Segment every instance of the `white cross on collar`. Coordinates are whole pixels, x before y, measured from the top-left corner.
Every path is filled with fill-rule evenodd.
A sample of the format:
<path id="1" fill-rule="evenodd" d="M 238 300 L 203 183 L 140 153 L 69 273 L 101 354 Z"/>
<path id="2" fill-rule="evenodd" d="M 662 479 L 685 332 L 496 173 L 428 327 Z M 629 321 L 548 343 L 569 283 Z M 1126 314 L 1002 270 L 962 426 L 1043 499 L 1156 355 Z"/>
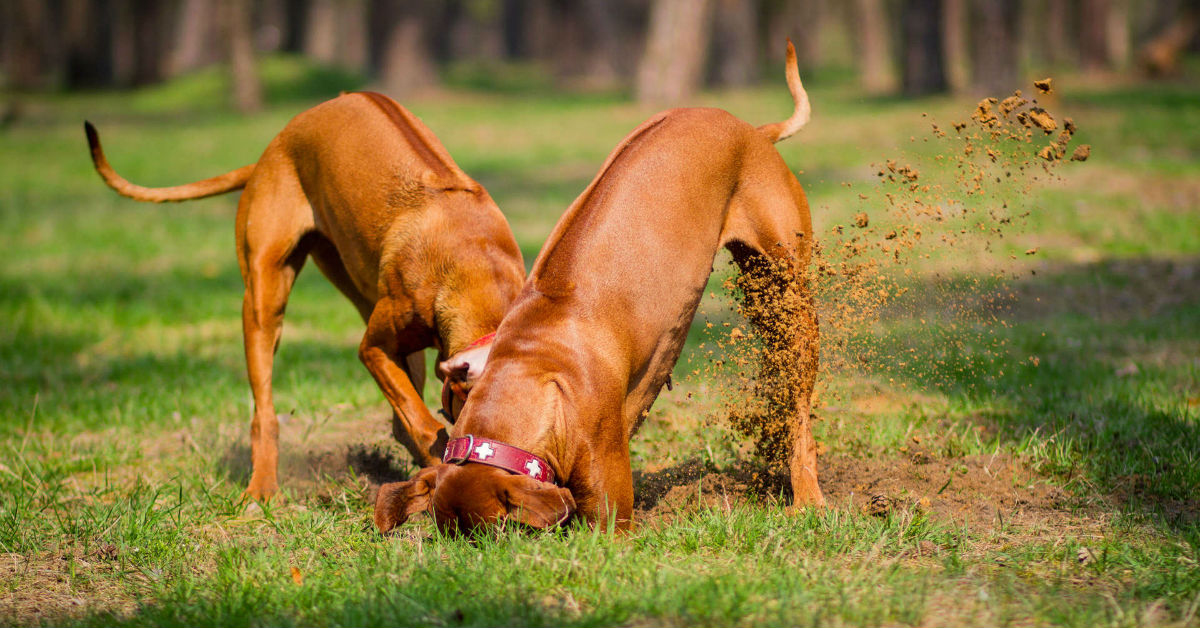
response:
<path id="1" fill-rule="evenodd" d="M 542 470 L 540 465 L 537 460 L 529 460 L 525 465 L 525 467 L 531 477 L 536 477 L 540 475 Z"/>
<path id="2" fill-rule="evenodd" d="M 489 443 L 484 443 L 474 449 L 477 456 L 480 460 L 485 460 L 495 454 L 494 450 Z"/>

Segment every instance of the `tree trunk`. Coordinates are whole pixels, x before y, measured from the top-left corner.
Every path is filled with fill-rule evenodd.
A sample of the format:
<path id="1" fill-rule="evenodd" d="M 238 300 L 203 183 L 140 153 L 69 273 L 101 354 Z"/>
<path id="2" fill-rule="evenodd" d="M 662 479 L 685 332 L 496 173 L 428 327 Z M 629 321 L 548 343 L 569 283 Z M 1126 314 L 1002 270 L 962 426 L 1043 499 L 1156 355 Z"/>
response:
<path id="1" fill-rule="evenodd" d="M 246 113 L 260 110 L 263 104 L 262 88 L 257 71 L 254 57 L 251 8 L 248 0 L 223 0 L 225 26 L 233 90 L 234 104 L 239 111 Z"/>
<path id="2" fill-rule="evenodd" d="M 700 82 L 711 29 L 712 0 L 653 0 L 644 53 L 638 69 L 635 91 L 639 102 L 663 105 L 682 103 L 693 94 Z"/>
<path id="3" fill-rule="evenodd" d="M 606 2 L 602 0 L 563 0 L 552 4 L 543 16 L 532 16 L 548 22 L 553 34 L 539 45 L 542 54 L 553 66 L 556 77 L 577 88 L 592 89 L 608 89 L 619 85 L 626 75 L 626 62 L 621 30 L 622 5 L 618 2 Z"/>
<path id="4" fill-rule="evenodd" d="M 134 21 L 134 10 L 131 0 L 114 0 L 112 10 L 113 37 L 112 42 L 112 56 L 114 80 L 114 84 L 121 86 L 129 86 L 133 81 L 134 69 L 136 54 L 134 43 L 135 26 Z"/>
<path id="5" fill-rule="evenodd" d="M 437 77 L 432 46 L 433 26 L 444 6 L 432 0 L 411 0 L 402 4 L 386 0 L 373 0 L 371 10 L 372 67 L 376 68 L 376 76 L 380 89 L 394 97 L 399 98 L 436 83 Z"/>
<path id="6" fill-rule="evenodd" d="M 970 72 L 971 56 L 968 50 L 968 13 L 966 5 L 967 0 L 945 0 L 943 6 L 943 48 L 945 55 L 945 64 L 948 83 L 951 89 L 957 92 L 965 90 L 970 82 L 971 70 Z"/>
<path id="7" fill-rule="evenodd" d="M 448 26 L 449 45 L 448 59 L 459 59 L 494 60 L 503 56 L 504 45 L 501 7 L 497 3 L 459 3 Z"/>
<path id="8" fill-rule="evenodd" d="M 18 89 L 32 89 L 48 87 L 53 64 L 48 45 L 53 40 L 49 28 L 49 7 L 41 0 L 7 0 L 0 4 L 0 17 L 4 18 L 0 28 L 5 29 L 5 73 L 9 86 Z"/>
<path id="9" fill-rule="evenodd" d="M 283 0 L 286 25 L 282 45 L 283 50 L 295 53 L 300 53 L 304 51 L 304 40 L 307 34 L 308 22 L 308 0 Z"/>
<path id="10" fill-rule="evenodd" d="M 1106 26 L 1107 44 L 1111 66 L 1119 69 L 1127 67 L 1129 62 L 1131 45 L 1130 38 L 1130 5 L 1129 0 L 1112 0 L 1111 8 Z"/>
<path id="11" fill-rule="evenodd" d="M 507 59 L 525 59 L 528 55 L 528 47 L 526 43 L 527 35 L 526 31 L 529 0 L 503 0 L 501 11 L 502 12 L 501 23 L 504 54 Z"/>
<path id="12" fill-rule="evenodd" d="M 581 82 L 584 87 L 601 89 L 614 87 L 620 83 L 622 74 L 621 44 L 617 11 L 603 0 L 582 0 L 582 14 L 586 22 L 592 25 L 591 36 L 586 48 L 588 61 Z"/>
<path id="13" fill-rule="evenodd" d="M 943 92 L 947 87 L 942 46 L 942 21 L 941 0 L 906 0 L 903 7 L 901 24 L 903 45 L 902 62 L 902 90 L 906 96 L 918 96 Z"/>
<path id="14" fill-rule="evenodd" d="M 108 3 L 103 1 L 81 0 L 68 0 L 64 5 L 63 41 L 65 49 L 63 85 L 68 88 L 101 86 L 111 84 L 113 76 L 111 58 L 112 35 Z"/>
<path id="15" fill-rule="evenodd" d="M 171 52 L 167 66 L 167 74 L 176 75 L 203 67 L 219 61 L 221 57 L 219 43 L 221 36 L 217 6 L 210 0 L 185 0 L 182 7 L 175 31 L 175 47 Z"/>
<path id="16" fill-rule="evenodd" d="M 972 85 L 974 89 L 992 96 L 1004 97 L 1018 87 L 1017 33 L 1019 24 L 1020 10 L 1020 0 L 970 0 L 970 12 Z"/>
<path id="17" fill-rule="evenodd" d="M 714 65 L 712 73 L 713 82 L 722 85 L 744 86 L 757 79 L 759 64 L 758 19 L 756 3 L 745 0 L 716 0 L 713 30 L 712 53 L 714 57 Z"/>
<path id="18" fill-rule="evenodd" d="M 338 10 L 336 0 L 310 0 L 305 21 L 305 34 L 303 38 L 303 45 L 305 55 L 321 63 L 332 66 L 337 60 Z"/>
<path id="19" fill-rule="evenodd" d="M 132 6 L 133 14 L 134 56 L 133 61 L 132 84 L 139 86 L 160 82 L 164 76 L 166 43 L 167 38 L 165 33 L 171 12 L 168 3 L 157 0 L 133 0 Z"/>
<path id="20" fill-rule="evenodd" d="M 1053 65 L 1059 65 L 1067 62 L 1073 48 L 1070 27 L 1070 0 L 1046 0 L 1045 13 L 1044 33 L 1040 38 L 1044 43 L 1044 54 L 1047 62 Z"/>
<path id="21" fill-rule="evenodd" d="M 880 0 L 854 0 L 853 20 L 856 26 L 855 36 L 858 49 L 857 57 L 861 83 L 865 91 L 871 94 L 880 94 L 892 91 L 895 85 L 891 59 L 891 40 L 884 3 Z"/>
<path id="22" fill-rule="evenodd" d="M 802 0 L 798 2 L 792 2 L 796 7 L 796 35 L 794 39 L 798 60 L 800 67 L 806 69 L 813 69 L 821 65 L 823 60 L 822 35 L 824 30 L 827 8 L 825 0 Z M 782 38 L 767 43 L 772 50 L 780 49 Z"/>
<path id="23" fill-rule="evenodd" d="M 1111 7 L 1111 0 L 1081 0 L 1079 20 L 1080 33 L 1079 40 L 1080 62 L 1082 69 L 1088 72 L 1102 71 L 1109 68 L 1111 63 L 1111 52 L 1108 46 L 1109 41 L 1108 36 L 1109 18 Z"/>
<path id="24" fill-rule="evenodd" d="M 339 67 L 358 72 L 365 72 L 368 67 L 368 9 L 366 0 L 344 0 L 338 4 L 335 61 Z"/>
<path id="25" fill-rule="evenodd" d="M 254 37 L 255 50 L 260 53 L 272 53 L 285 49 L 289 36 L 288 31 L 291 21 L 289 14 L 289 3 L 285 0 L 257 0 L 254 15 L 255 30 Z"/>

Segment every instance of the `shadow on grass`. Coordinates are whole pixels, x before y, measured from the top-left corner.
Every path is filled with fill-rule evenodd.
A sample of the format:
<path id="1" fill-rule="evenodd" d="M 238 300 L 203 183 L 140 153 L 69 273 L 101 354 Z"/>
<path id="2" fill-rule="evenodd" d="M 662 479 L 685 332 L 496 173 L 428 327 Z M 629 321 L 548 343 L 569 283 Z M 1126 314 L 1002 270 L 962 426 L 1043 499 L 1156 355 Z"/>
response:
<path id="1" fill-rule="evenodd" d="M 980 321 L 994 315 L 1005 323 L 952 331 L 944 311 L 941 325 L 927 325 L 940 314 L 926 303 L 948 301 L 927 296 L 952 290 L 954 283 L 930 283 L 914 288 L 914 307 L 891 312 L 872 370 L 877 376 L 903 378 L 915 389 L 933 388 L 977 411 L 973 420 L 983 422 L 1001 438 L 1031 452 L 1041 470 L 1064 479 L 1078 494 L 1091 495 L 1108 508 L 1143 514 L 1175 528 L 1194 530 L 1200 520 L 1200 361 L 1200 259 L 1175 260 L 1135 259 L 1050 267 L 1014 284 L 1015 298 L 1000 304 L 974 303 L 966 318 Z"/>
<path id="2" fill-rule="evenodd" d="M 0 332 L 0 372 L 4 372 L 4 385 L 0 391 L 0 409 L 7 418 L 0 422 L 0 433 L 23 429 L 37 403 L 37 429 L 89 429 L 120 424 L 164 423 L 175 413 L 176 419 L 241 413 L 247 391 L 239 321 L 241 284 L 235 267 L 215 274 L 174 270 L 136 275 L 116 272 L 64 278 L 0 276 L 0 315 L 8 317 L 7 328 Z M 336 388 L 359 382 L 365 375 L 352 343 L 291 338 L 284 341 L 276 363 L 276 386 L 300 397 L 336 393 Z M 313 297 L 319 297 L 318 313 L 327 306 L 341 309 L 348 320 L 356 320 L 352 306 L 326 284 L 304 298 L 303 311 L 311 317 Z M 294 382 L 320 382 L 315 391 L 297 390 Z"/>

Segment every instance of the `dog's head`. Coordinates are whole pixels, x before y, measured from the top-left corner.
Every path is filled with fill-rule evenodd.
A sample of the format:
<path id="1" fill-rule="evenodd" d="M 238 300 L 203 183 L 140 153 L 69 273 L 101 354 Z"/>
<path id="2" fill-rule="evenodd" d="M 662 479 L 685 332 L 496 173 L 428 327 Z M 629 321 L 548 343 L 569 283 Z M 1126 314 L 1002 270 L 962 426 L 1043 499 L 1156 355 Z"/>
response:
<path id="1" fill-rule="evenodd" d="M 513 520 L 535 528 L 546 528 L 561 524 L 575 512 L 576 504 L 569 490 L 522 475 L 512 474 L 498 468 L 476 463 L 462 465 L 442 464 L 423 469 L 408 481 L 387 484 L 381 487 L 375 503 L 375 524 L 382 533 L 404 523 L 414 514 L 430 510 L 439 529 L 445 532 L 471 533 L 478 528 L 506 520 Z"/>

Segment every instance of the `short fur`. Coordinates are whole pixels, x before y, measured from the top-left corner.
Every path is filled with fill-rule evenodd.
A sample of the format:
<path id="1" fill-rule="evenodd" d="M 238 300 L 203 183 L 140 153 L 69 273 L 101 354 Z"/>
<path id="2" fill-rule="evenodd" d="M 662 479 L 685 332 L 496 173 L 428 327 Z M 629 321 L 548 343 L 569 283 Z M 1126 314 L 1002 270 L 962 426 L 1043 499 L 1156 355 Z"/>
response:
<path id="1" fill-rule="evenodd" d="M 437 347 L 440 359 L 452 358 L 478 338 L 494 331 L 522 286 L 524 263 L 508 224 L 485 189 L 461 171 L 440 143 L 418 118 L 384 95 L 365 92 L 346 94 L 299 114 L 275 137 L 257 163 L 203 181 L 170 188 L 147 188 L 129 183 L 108 165 L 94 127 L 85 124 L 96 170 L 115 191 L 138 200 L 159 202 L 188 200 L 244 188 L 236 216 L 236 247 L 245 287 L 243 321 L 247 369 L 256 407 L 251 427 L 253 474 L 246 492 L 252 498 L 268 498 L 277 491 L 278 427 L 271 391 L 272 369 L 290 289 L 308 257 L 355 306 L 368 326 L 358 353 L 394 410 L 393 432 L 423 467 L 438 462 L 446 441 L 446 428 L 430 414 L 422 399 L 425 372 L 423 348 Z"/>
<path id="2" fill-rule="evenodd" d="M 810 111 L 788 42 L 788 80 L 797 107 L 789 120 L 757 129 L 718 109 L 676 109 L 654 116 L 629 135 L 610 156 L 597 177 L 564 214 L 539 255 L 525 287 L 498 330 L 487 367 L 464 407 L 454 431 L 511 443 L 548 461 L 564 488 L 541 485 L 540 491 L 565 491 L 559 500 L 540 500 L 538 521 L 551 522 L 573 509 L 593 523 L 613 518 L 624 529 L 632 522 L 633 494 L 628 441 L 666 382 L 679 355 L 719 249 L 727 246 L 744 270 L 771 258 L 800 271 L 808 265 L 813 243 L 809 209 L 801 186 L 772 144 L 797 130 Z M 511 476 L 498 469 L 470 463 L 429 468 L 413 481 L 386 485 L 376 506 L 376 524 L 385 532 L 415 512 L 431 508 L 439 526 L 462 529 L 503 518 L 504 508 L 493 496 L 513 489 L 499 487 Z M 817 366 L 816 336 L 796 340 L 806 376 L 791 425 L 790 479 L 797 505 L 821 505 L 825 502 L 817 483 L 815 446 L 810 429 L 809 401 Z M 806 327 L 816 330 L 816 314 L 806 293 L 801 301 L 808 304 Z"/>

